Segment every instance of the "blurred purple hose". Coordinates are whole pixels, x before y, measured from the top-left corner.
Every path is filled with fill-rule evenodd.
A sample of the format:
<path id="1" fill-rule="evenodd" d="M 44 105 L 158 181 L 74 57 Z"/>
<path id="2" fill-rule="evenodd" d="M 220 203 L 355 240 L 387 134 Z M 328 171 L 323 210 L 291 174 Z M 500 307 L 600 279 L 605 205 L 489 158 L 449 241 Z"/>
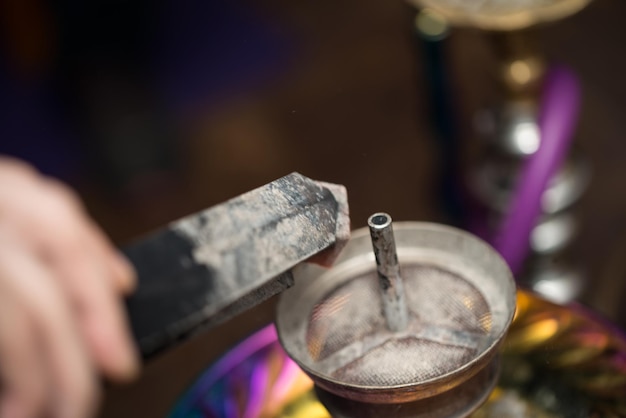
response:
<path id="1" fill-rule="evenodd" d="M 577 121 L 580 104 L 580 88 L 577 78 L 569 69 L 562 67 L 552 67 L 546 77 L 543 92 L 538 123 L 541 141 L 539 148 L 524 164 L 508 211 L 498 232 L 493 239 L 493 244 L 507 262 L 514 274 L 518 274 L 529 251 L 530 235 L 542 212 L 541 199 L 551 180 L 559 169 L 568 151 Z"/>

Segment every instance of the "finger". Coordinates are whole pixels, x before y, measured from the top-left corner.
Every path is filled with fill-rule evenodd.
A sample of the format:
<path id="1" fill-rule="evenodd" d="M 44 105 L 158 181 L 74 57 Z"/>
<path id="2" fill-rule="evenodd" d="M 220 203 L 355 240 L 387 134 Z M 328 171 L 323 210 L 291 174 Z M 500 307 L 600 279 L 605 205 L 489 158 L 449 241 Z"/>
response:
<path id="1" fill-rule="evenodd" d="M 135 270 L 125 256 L 115 249 L 106 236 L 97 225 L 83 218 L 85 225 L 85 241 L 90 243 L 96 256 L 101 259 L 109 270 L 115 290 L 123 295 L 127 295 L 133 292 L 136 285 L 136 279 Z"/>
<path id="2" fill-rule="evenodd" d="M 28 181 L 34 181 L 39 174 L 33 166 L 21 160 L 7 156 L 0 156 L 0 174 L 4 177 L 11 177 L 15 179 L 19 179 Z"/>
<path id="3" fill-rule="evenodd" d="M 134 289 L 135 283 L 135 277 L 134 270 L 130 264 L 114 247 L 102 230 L 90 219 L 77 195 L 70 189 L 61 183 L 51 178 L 46 178 L 43 184 L 51 198 L 68 204 L 66 209 L 71 212 L 73 219 L 73 228 L 82 235 L 81 239 L 84 245 L 94 252 L 94 256 L 101 260 L 101 261 L 108 270 L 110 279 L 114 282 L 114 288 L 122 294 L 128 294 Z"/>
<path id="4" fill-rule="evenodd" d="M 119 291 L 110 283 L 128 283 L 129 269 L 110 249 L 110 245 L 96 236 L 104 236 L 87 220 L 79 200 L 73 192 L 56 182 L 41 179 L 37 187 L 25 180 L 19 194 L 0 192 L 0 198 L 8 199 L 13 212 L 14 224 L 22 227 L 20 232 L 38 244 L 34 250 L 44 250 L 43 255 L 50 260 L 63 284 L 81 315 L 81 328 L 95 361 L 109 377 L 123 379 L 136 375 L 137 365 L 136 357 L 116 295 Z"/>
<path id="5" fill-rule="evenodd" d="M 122 311 L 109 264 L 109 260 L 97 251 L 96 247 L 104 244 L 94 244 L 94 235 L 90 221 L 86 221 L 79 201 L 73 193 L 53 182 L 48 182 L 37 190 L 37 195 L 32 189 L 26 190 L 20 198 L 20 207 L 25 214 L 21 219 L 23 233 L 39 244 L 37 249 L 44 250 L 42 255 L 54 270 L 78 315 L 82 334 L 86 340 L 89 352 L 97 365 L 108 376 L 114 379 L 126 380 L 135 376 L 138 368 L 137 358 Z"/>
<path id="6" fill-rule="evenodd" d="M 134 346 L 131 342 L 130 334 L 114 282 L 111 278 L 111 269 L 107 264 L 108 260 L 103 258 L 102 242 L 95 238 L 91 224 L 87 223 L 77 211 L 78 206 L 64 204 L 67 200 L 64 195 L 52 194 L 46 212 L 47 221 L 42 227 L 46 232 L 44 240 L 54 237 L 54 241 L 45 245 L 49 250 L 48 258 L 58 275 L 77 313 L 82 333 L 85 337 L 90 352 L 95 362 L 108 377 L 118 380 L 130 380 L 138 373 L 138 361 Z"/>
<path id="7" fill-rule="evenodd" d="M 118 380 L 129 380 L 136 376 L 138 369 L 138 362 L 136 352 L 131 340 L 119 297 L 111 282 L 104 278 L 103 266 L 88 257 L 77 257 L 71 255 L 81 253 L 80 242 L 65 241 L 55 260 L 55 268 L 62 279 L 78 314 L 81 330 L 86 339 L 90 352 L 96 363 L 108 377 Z"/>
<path id="8" fill-rule="evenodd" d="M 7 264 L 15 262 L 7 251 L 12 251 L 11 247 L 3 246 L 3 256 L 0 262 L 0 306 L 2 306 L 2 315 L 0 315 L 0 375 L 3 385 L 3 391 L 0 403 L 0 417 L 11 417 L 18 418 L 37 417 L 42 415 L 46 402 L 47 374 L 38 349 L 38 342 L 34 333 L 33 325 L 25 308 L 25 304 L 21 302 L 9 284 L 20 279 L 12 274 L 18 269 Z"/>
<path id="9" fill-rule="evenodd" d="M 21 247 L 17 241 L 13 240 L 12 245 L 3 245 L 3 249 L 11 248 L 14 250 L 0 252 L 0 262 L 6 283 L 12 288 L 16 303 L 27 313 L 40 340 L 40 350 L 45 354 L 41 358 L 49 372 L 49 378 L 51 383 L 53 416 L 72 418 L 86 417 L 93 413 L 97 397 L 97 387 L 91 364 L 85 350 L 61 289 L 46 267 L 24 247 Z"/>

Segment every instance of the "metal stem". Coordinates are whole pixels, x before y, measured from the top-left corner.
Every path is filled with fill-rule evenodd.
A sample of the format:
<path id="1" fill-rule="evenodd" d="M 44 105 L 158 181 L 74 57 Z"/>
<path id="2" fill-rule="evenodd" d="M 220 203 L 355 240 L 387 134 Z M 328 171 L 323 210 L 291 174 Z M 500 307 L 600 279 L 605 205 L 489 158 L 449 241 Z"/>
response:
<path id="1" fill-rule="evenodd" d="M 408 321 L 408 313 L 403 286 L 396 250 L 391 217 L 385 213 L 374 213 L 368 220 L 372 244 L 376 260 L 379 283 L 384 315 L 386 320 L 388 329 L 395 332 L 400 331 L 406 328 Z"/>

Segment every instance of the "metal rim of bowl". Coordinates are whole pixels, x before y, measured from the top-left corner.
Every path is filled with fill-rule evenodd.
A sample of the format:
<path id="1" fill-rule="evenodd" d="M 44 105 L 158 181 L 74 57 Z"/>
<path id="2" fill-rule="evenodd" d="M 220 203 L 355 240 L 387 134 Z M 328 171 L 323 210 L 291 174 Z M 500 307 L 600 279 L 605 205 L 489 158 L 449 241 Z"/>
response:
<path id="1" fill-rule="evenodd" d="M 313 287 L 319 287 L 313 291 L 321 292 L 324 279 L 343 268 L 349 269 L 351 261 L 362 263 L 364 257 L 371 256 L 373 270 L 373 257 L 370 253 L 369 231 L 365 228 L 356 231 L 331 270 L 326 270 L 306 263 L 293 270 L 297 285 L 282 294 L 277 307 L 278 312 L 276 324 L 280 341 L 285 350 L 318 385 L 329 392 L 357 401 L 383 403 L 409 402 L 434 396 L 457 386 L 474 376 L 493 359 L 513 318 L 515 307 L 515 283 L 506 263 L 495 250 L 483 241 L 464 231 L 451 227 L 429 223 L 415 222 L 395 222 L 394 229 L 399 257 L 403 265 L 402 254 L 406 257 L 407 243 L 404 241 L 410 237 L 418 237 L 417 241 L 428 240 L 425 235 L 445 240 L 449 239 L 446 257 L 442 248 L 433 247 L 429 249 L 439 253 L 435 258 L 439 257 L 438 263 L 450 268 L 450 262 L 454 261 L 470 269 L 469 264 L 474 263 L 474 269 L 469 275 L 475 277 L 489 270 L 487 281 L 477 288 L 487 300 L 492 311 L 497 313 L 501 323 L 493 325 L 495 330 L 489 345 L 467 363 L 456 369 L 439 376 L 425 380 L 416 384 L 403 384 L 383 387 L 348 384 L 316 371 L 302 353 L 306 353 L 306 322 L 310 315 L 310 311 L 303 302 L 303 294 Z M 485 294 L 484 285 L 499 286 L 495 281 L 499 281 L 503 297 Z M 424 257 L 433 257 L 433 253 L 428 252 L 429 248 L 421 248 Z M 455 250 L 453 258 L 450 255 L 450 250 Z M 343 281 L 349 281 L 350 276 L 346 276 Z M 463 257 L 472 258 L 471 262 Z M 309 308 L 314 305 L 308 302 Z"/>

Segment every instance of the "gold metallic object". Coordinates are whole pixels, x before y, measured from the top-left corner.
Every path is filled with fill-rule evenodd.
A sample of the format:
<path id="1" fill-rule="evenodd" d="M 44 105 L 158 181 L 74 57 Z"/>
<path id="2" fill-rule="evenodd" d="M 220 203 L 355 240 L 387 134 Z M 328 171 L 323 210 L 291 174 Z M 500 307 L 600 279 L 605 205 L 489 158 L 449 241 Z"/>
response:
<path id="1" fill-rule="evenodd" d="M 429 8 L 442 16 L 455 26 L 470 26 L 488 30 L 507 31 L 523 29 L 542 23 L 554 21 L 564 18 L 577 12 L 587 5 L 592 0 L 409 0 L 416 6 Z"/>
<path id="2" fill-rule="evenodd" d="M 415 17 L 415 26 L 422 35 L 432 40 L 439 40 L 445 38 L 449 31 L 449 26 L 447 20 L 442 16 L 436 12 L 430 9 L 425 9 Z"/>

